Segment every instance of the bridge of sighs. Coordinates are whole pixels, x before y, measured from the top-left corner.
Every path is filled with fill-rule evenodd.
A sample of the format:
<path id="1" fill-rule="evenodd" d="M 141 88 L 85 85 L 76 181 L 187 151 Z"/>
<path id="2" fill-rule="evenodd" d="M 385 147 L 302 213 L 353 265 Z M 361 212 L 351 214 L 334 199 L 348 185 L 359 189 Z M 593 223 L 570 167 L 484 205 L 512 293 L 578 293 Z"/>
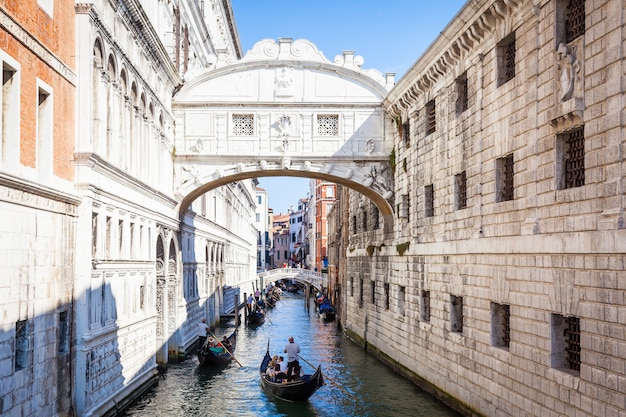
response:
<path id="1" fill-rule="evenodd" d="M 175 96 L 173 104 L 177 125 L 175 154 L 175 183 L 181 219 L 193 200 L 210 190 L 239 180 L 272 176 L 290 176 L 321 179 L 343 185 L 358 191 L 373 201 L 377 205 L 387 231 L 392 224 L 393 190 L 390 156 L 392 152 L 394 123 L 384 112 L 382 101 L 393 84 L 393 74 L 382 75 L 378 70 L 362 70 L 363 59 L 352 51 L 345 51 L 331 62 L 309 40 L 267 39 L 257 43 L 241 60 L 229 62 L 220 54 L 214 69 L 186 75 L 186 83 Z"/>

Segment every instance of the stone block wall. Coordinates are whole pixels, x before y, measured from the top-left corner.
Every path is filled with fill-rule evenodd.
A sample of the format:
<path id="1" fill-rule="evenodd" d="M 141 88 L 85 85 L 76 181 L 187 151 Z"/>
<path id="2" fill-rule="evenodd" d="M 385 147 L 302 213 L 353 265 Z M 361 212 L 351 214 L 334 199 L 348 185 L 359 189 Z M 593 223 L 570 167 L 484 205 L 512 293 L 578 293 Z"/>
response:
<path id="1" fill-rule="evenodd" d="M 351 230 L 345 255 L 347 260 L 344 326 L 349 334 L 402 372 L 467 415 L 506 416 L 622 415 L 626 405 L 626 355 L 619 346 L 624 343 L 626 234 L 624 227 L 623 155 L 624 128 L 620 122 L 625 90 L 609 79 L 611 74 L 621 80 L 625 67 L 618 51 L 609 46 L 609 39 L 624 40 L 625 32 L 619 20 L 600 16 L 624 16 L 623 5 L 617 1 L 558 1 L 495 1 L 467 4 L 403 80 L 390 93 L 385 104 L 390 116 L 411 130 L 408 135 L 396 134 L 395 203 L 394 232 L 387 234 L 360 226 Z M 350 214 L 356 216 L 361 195 L 350 195 Z M 582 10 L 584 25 L 567 21 Z M 579 34 L 567 39 L 565 28 L 574 25 Z M 459 97 L 467 97 L 466 109 L 459 107 Z"/>

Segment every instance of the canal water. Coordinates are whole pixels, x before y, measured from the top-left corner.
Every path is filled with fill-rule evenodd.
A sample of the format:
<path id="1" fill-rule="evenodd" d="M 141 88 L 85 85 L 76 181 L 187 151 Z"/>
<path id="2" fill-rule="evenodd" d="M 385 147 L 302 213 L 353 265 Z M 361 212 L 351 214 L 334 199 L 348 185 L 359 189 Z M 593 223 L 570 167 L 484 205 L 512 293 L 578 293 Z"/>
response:
<path id="1" fill-rule="evenodd" d="M 303 294 L 291 294 L 285 292 L 275 308 L 268 310 L 265 323 L 255 328 L 249 328 L 242 324 L 237 331 L 237 344 L 235 356 L 242 366 L 233 361 L 226 368 L 217 371 L 198 367 L 198 359 L 194 356 L 181 363 L 170 364 L 166 373 L 160 377 L 159 383 L 122 415 L 138 417 L 243 416 L 307 416 L 325 417 L 350 416 L 369 417 L 384 416 L 439 417 L 460 416 L 407 380 L 399 376 L 344 336 L 335 322 L 326 323 L 319 319 L 312 304 L 307 313 Z M 321 364 L 326 383 L 305 403 L 288 403 L 266 395 L 260 385 L 259 366 L 269 343 L 270 353 L 281 355 L 290 335 L 301 347 L 301 364 L 307 374 L 314 371 L 307 361 L 314 365 Z M 213 332 L 219 339 L 232 332 L 233 327 L 220 327 Z"/>

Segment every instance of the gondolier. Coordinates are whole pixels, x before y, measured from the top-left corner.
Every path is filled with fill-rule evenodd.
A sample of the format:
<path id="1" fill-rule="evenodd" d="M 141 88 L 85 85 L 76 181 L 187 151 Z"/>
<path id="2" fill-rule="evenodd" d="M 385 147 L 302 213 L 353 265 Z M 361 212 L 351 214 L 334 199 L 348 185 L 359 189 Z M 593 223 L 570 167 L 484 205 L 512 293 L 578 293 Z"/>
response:
<path id="1" fill-rule="evenodd" d="M 198 324 L 198 328 L 199 348 L 202 348 L 209 332 L 209 327 L 206 322 L 206 318 L 202 318 L 200 323 Z"/>
<path id="2" fill-rule="evenodd" d="M 284 351 L 287 355 L 287 370 L 288 382 L 300 376 L 300 368 L 298 359 L 298 355 L 300 351 L 299 345 L 295 342 L 293 337 L 289 337 L 288 342 L 289 342 L 285 347 Z"/>

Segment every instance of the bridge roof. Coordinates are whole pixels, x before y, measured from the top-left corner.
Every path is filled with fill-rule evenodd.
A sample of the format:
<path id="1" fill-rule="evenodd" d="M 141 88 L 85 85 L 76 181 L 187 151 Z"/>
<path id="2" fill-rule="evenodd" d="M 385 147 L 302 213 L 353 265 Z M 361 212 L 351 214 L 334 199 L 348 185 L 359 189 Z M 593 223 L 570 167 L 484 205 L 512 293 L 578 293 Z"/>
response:
<path id="1" fill-rule="evenodd" d="M 280 104 L 315 102 L 380 104 L 394 84 L 393 74 L 384 75 L 375 69 L 366 69 L 360 68 L 364 61 L 362 57 L 355 55 L 353 51 L 345 51 L 331 62 L 308 40 L 279 39 L 277 43 L 272 39 L 266 39 L 256 43 L 243 59 L 236 61 L 218 58 L 215 68 L 185 74 L 185 84 L 176 96 L 175 101 L 179 103 L 226 103 L 243 102 Z"/>

